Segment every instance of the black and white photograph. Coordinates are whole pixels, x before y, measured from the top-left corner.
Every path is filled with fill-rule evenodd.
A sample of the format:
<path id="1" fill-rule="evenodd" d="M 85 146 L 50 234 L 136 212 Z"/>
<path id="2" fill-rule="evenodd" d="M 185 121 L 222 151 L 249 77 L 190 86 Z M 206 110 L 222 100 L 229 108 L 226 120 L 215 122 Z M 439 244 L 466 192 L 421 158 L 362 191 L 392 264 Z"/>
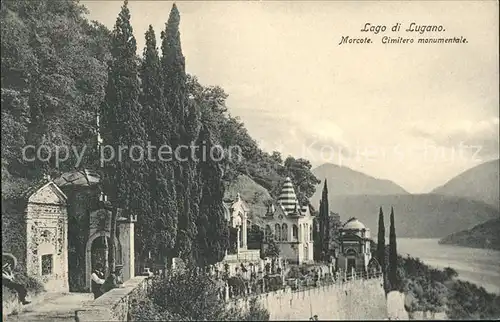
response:
<path id="1" fill-rule="evenodd" d="M 3 0 L 0 7 L 1 53 L 2 321 L 317 321 L 348 320 L 500 320 L 500 144 L 499 1 L 495 0 L 353 0 L 177 0 Z"/>

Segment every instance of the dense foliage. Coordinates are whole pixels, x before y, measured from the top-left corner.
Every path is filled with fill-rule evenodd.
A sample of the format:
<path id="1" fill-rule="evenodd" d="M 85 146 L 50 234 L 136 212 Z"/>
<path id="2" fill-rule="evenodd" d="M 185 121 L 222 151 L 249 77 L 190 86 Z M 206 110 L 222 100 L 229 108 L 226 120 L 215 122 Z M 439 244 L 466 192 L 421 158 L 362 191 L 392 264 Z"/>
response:
<path id="1" fill-rule="evenodd" d="M 442 270 L 427 265 L 418 258 L 406 256 L 397 255 L 396 266 L 398 285 L 392 285 L 393 290 L 404 292 L 406 296 L 405 304 L 405 308 L 411 317 L 415 311 L 425 311 L 433 313 L 441 312 L 445 312 L 448 318 L 453 319 L 498 319 L 500 316 L 500 295 L 489 293 L 483 288 L 471 283 L 459 279 L 458 273 L 453 269 L 448 267 Z M 385 255 L 386 271 L 389 261 L 390 246 L 385 246 Z M 372 252 L 376 251 L 378 244 L 372 242 Z"/>
<path id="2" fill-rule="evenodd" d="M 187 321 L 199 321 L 203 320 L 207 321 L 262 321 L 269 320 L 269 313 L 264 309 L 255 301 L 250 301 L 249 312 L 244 312 L 234 309 L 228 309 L 227 304 L 224 299 L 224 285 L 220 280 L 216 280 L 204 274 L 198 273 L 192 269 L 187 271 L 178 271 L 169 276 L 165 279 L 157 279 L 153 280 L 151 295 L 142 303 L 138 303 L 132 306 L 132 316 L 133 320 L 144 321 L 174 320 Z"/>
<path id="3" fill-rule="evenodd" d="M 406 302 L 406 309 L 410 314 L 416 311 L 445 312 L 449 319 L 498 319 L 500 316 L 500 296 L 489 293 L 483 288 L 471 283 L 457 279 L 457 272 L 450 268 L 442 270 L 429 267 L 417 258 L 398 256 L 398 274 L 402 281 L 400 290 L 406 293 L 409 300 Z"/>
<path id="4" fill-rule="evenodd" d="M 137 237 L 139 254 L 145 254 L 151 250 L 154 257 L 171 255 L 175 248 L 176 244 L 178 218 L 176 204 L 176 192 L 173 183 L 174 177 L 174 170 L 171 162 L 161 162 L 157 160 L 159 147 L 170 143 L 171 133 L 171 118 L 163 95 L 162 74 L 155 33 L 151 25 L 145 35 L 146 41 L 140 72 L 142 87 L 140 99 L 143 109 L 142 114 L 149 144 L 154 148 L 155 157 L 147 159 L 148 177 L 147 183 L 149 192 L 149 203 L 151 211 L 138 218 L 137 231 Z M 161 245 L 158 249 L 155 245 Z"/>
<path id="5" fill-rule="evenodd" d="M 73 147 L 79 151 L 86 147 L 86 152 L 80 166 L 87 166 L 95 164 L 95 135 L 95 114 L 103 98 L 107 79 L 107 67 L 106 62 L 109 57 L 109 31 L 99 23 L 87 21 L 84 17 L 86 9 L 73 0 L 52 1 L 42 0 L 31 1 L 3 1 L 1 5 L 1 47 L 2 51 L 1 72 L 2 130 L 2 179 L 7 179 L 6 185 L 15 185 L 23 179 L 35 180 L 45 173 L 58 173 L 74 168 L 77 163 L 73 151 L 56 151 L 56 146 Z M 22 156 L 22 150 L 27 144 L 34 145 L 35 149 L 27 149 L 26 157 L 33 158 L 37 149 L 43 145 L 47 148 L 40 150 L 40 157 L 33 161 L 29 161 Z M 63 159 L 67 161 L 57 163 L 57 158 Z"/>

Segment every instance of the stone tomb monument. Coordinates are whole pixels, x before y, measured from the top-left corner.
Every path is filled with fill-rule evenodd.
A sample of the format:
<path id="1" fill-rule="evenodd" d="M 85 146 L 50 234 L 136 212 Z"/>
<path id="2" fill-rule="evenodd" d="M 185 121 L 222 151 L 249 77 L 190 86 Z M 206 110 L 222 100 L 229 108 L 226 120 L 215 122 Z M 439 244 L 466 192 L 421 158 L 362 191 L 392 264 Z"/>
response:
<path id="1" fill-rule="evenodd" d="M 27 274 L 40 280 L 44 285 L 46 290 L 52 292 L 69 292 L 68 273 L 68 228 L 67 199 L 65 194 L 51 181 L 44 180 L 26 191 L 14 200 L 15 207 L 11 207 L 12 214 L 4 219 L 9 228 L 4 231 L 8 236 L 2 238 L 2 244 L 4 251 L 10 251 L 17 259 Z"/>

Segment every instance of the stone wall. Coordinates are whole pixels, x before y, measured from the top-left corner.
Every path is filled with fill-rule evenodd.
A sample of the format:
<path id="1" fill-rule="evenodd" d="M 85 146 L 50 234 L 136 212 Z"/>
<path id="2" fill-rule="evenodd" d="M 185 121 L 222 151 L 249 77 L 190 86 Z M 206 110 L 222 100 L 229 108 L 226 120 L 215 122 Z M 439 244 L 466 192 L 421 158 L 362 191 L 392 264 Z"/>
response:
<path id="1" fill-rule="evenodd" d="M 392 291 L 387 294 L 387 298 L 388 318 L 391 320 L 448 320 L 445 312 L 434 312 L 419 311 L 408 313 L 405 308 L 405 294 L 397 291 Z"/>
<path id="2" fill-rule="evenodd" d="M 387 319 L 387 307 L 385 294 L 381 277 L 376 279 L 351 281 L 341 284 L 332 284 L 295 292 L 290 289 L 282 290 L 256 296 L 258 300 L 270 313 L 270 320 L 308 320 L 315 315 L 321 320 L 359 320 L 376 319 L 378 320 Z M 236 306 L 241 309 L 248 309 L 249 301 L 250 298 L 231 300 L 228 305 Z"/>
<path id="3" fill-rule="evenodd" d="M 397 291 L 392 291 L 387 294 L 387 298 L 388 318 L 391 320 L 408 320 L 409 318 L 408 314 L 405 309 L 405 294 Z"/>
<path id="4" fill-rule="evenodd" d="M 128 316 L 130 303 L 135 300 L 144 299 L 147 295 L 150 284 L 150 278 L 143 276 L 137 276 L 123 283 L 121 288 L 114 289 L 106 293 L 97 299 L 85 305 L 80 309 L 75 312 L 75 321 L 128 321 Z"/>

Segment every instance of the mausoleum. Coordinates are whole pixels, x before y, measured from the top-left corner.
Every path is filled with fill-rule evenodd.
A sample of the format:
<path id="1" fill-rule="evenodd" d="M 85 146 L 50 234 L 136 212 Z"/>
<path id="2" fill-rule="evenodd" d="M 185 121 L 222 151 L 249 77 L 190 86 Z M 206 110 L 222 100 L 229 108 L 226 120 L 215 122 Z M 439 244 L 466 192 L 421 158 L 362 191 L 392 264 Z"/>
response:
<path id="1" fill-rule="evenodd" d="M 2 229 L 2 251 L 13 255 L 16 259 L 18 264 L 27 274 L 40 280 L 47 291 L 56 292 L 69 292 L 68 267 L 68 226 L 67 197 L 54 182 L 46 179 L 28 189 L 17 197 L 9 201 L 10 205 L 1 205 L 9 209 L 6 213 L 2 208 L 2 214 L 6 218 L 2 218 L 3 224 L 7 225 L 6 230 Z"/>
<path id="2" fill-rule="evenodd" d="M 337 260 L 337 268 L 350 272 L 353 269 L 357 271 L 366 271 L 371 258 L 370 241 L 370 229 L 365 227 L 365 225 L 355 218 L 350 218 L 339 231 L 340 236 L 340 251 Z"/>

